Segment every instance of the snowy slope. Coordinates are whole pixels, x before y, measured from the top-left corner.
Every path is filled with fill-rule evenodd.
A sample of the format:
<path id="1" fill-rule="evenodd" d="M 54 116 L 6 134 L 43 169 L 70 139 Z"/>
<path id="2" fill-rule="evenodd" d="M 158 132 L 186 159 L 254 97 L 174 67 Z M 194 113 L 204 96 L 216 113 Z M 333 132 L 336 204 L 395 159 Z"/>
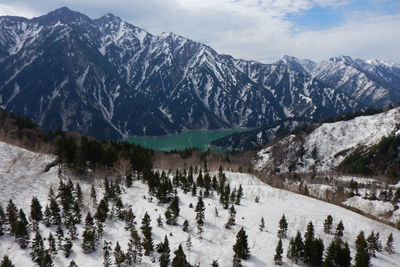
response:
<path id="1" fill-rule="evenodd" d="M 290 168 L 299 172 L 309 172 L 315 170 L 319 172 L 324 172 L 329 171 L 336 167 L 341 161 L 355 149 L 364 146 L 368 147 L 378 143 L 382 137 L 400 133 L 399 125 L 400 121 L 400 108 L 396 108 L 376 115 L 358 117 L 349 121 L 342 121 L 331 123 L 325 123 L 321 125 L 309 134 L 304 136 L 297 136 L 291 135 L 278 142 L 267 147 L 259 152 L 256 164 L 256 168 L 271 170 L 279 168 L 281 172 L 287 172 Z"/>
<path id="2" fill-rule="evenodd" d="M 203 266 L 209 266 L 212 260 L 218 260 L 220 266 L 231 266 L 233 254 L 232 247 L 234 243 L 236 234 L 240 227 L 244 227 L 248 235 L 251 254 L 250 260 L 244 262 L 244 266 L 272 266 L 276 244 L 278 240 L 276 236 L 278 222 L 283 213 L 287 216 L 289 227 L 289 236 L 294 235 L 297 230 L 304 231 L 309 220 L 313 221 L 316 231 L 316 235 L 323 237 L 326 247 L 333 236 L 323 234 L 323 221 L 328 214 L 332 215 L 335 223 L 342 219 L 345 227 L 344 240 L 349 242 L 354 256 L 354 247 L 353 242 L 359 231 L 363 230 L 367 233 L 373 230 L 379 231 L 383 241 L 392 232 L 394 236 L 396 254 L 390 256 L 384 252 L 372 259 L 373 266 L 396 266 L 400 260 L 400 233 L 393 228 L 366 218 L 360 215 L 339 207 L 289 192 L 273 188 L 262 183 L 254 175 L 226 172 L 232 188 L 241 184 L 244 190 L 244 197 L 240 206 L 236 206 L 236 225 L 231 230 L 227 230 L 223 227 L 227 220 L 227 211 L 222 209 L 217 196 L 205 200 L 205 231 L 203 240 L 197 239 L 194 220 L 195 214 L 194 209 L 188 208 L 190 203 L 196 206 L 197 198 L 178 190 L 181 212 L 178 223 L 182 225 L 185 218 L 190 222 L 189 233 L 192 237 L 193 248 L 190 252 L 185 249 L 189 262 L 193 264 L 199 263 Z M 51 159 L 49 156 L 32 153 L 0 142 L 1 147 L 0 156 L 3 163 L 0 167 L 1 174 L 0 201 L 3 208 L 10 197 L 14 199 L 17 206 L 28 212 L 30 198 L 34 195 L 40 196 L 43 205 L 47 195 L 49 184 L 56 185 L 58 178 L 54 167 L 47 175 L 40 172 Z M 155 220 L 159 215 L 163 215 L 166 209 L 166 205 L 158 205 L 155 201 L 150 203 L 144 196 L 148 196 L 148 190 L 146 185 L 139 181 L 135 181 L 132 188 L 127 189 L 122 199 L 125 205 L 132 205 L 139 225 L 142 217 L 146 211 L 150 214 L 152 221 L 154 244 L 162 241 L 164 235 L 168 235 L 172 252 L 176 249 L 179 244 L 184 244 L 189 234 L 182 231 L 181 226 L 169 226 L 158 227 Z M 72 258 L 81 266 L 100 266 L 102 262 L 101 248 L 91 254 L 82 254 L 79 240 L 74 242 L 73 248 L 74 252 L 67 261 L 60 252 L 55 259 L 55 266 L 66 266 Z M 10 237 L 2 236 L 0 240 L 0 256 L 8 254 L 16 266 L 33 266 L 29 256 L 29 249 L 21 250 Z M 128 235 L 122 222 L 107 220 L 104 239 L 113 241 L 114 245 L 118 239 L 124 251 L 127 247 Z M 80 181 L 86 200 L 89 196 L 89 183 Z M 258 227 L 262 216 L 266 220 L 266 232 L 259 232 Z M 151 258 L 145 257 L 141 266 L 158 266 L 158 262 L 151 264 Z M 11 166 L 22 168 L 20 172 L 9 172 Z M 41 225 L 42 236 L 47 236 L 48 229 Z M 289 239 L 283 240 L 285 255 Z M 26 186 L 22 186 L 20 181 L 26 176 Z M 216 206 L 219 211 L 219 217 L 215 217 L 214 210 Z M 254 200 L 257 195 L 261 199 L 258 204 Z M 102 192 L 102 188 L 98 188 L 98 196 Z M 88 207 L 84 210 L 92 209 Z"/>

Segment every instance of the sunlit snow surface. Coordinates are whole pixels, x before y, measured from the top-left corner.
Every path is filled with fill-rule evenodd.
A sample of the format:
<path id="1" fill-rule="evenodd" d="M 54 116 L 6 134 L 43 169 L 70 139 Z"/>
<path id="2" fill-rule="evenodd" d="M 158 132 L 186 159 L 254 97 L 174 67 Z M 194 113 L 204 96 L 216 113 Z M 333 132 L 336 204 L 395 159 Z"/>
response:
<path id="1" fill-rule="evenodd" d="M 396 266 L 400 261 L 400 233 L 392 227 L 379 223 L 342 208 L 310 198 L 274 188 L 264 184 L 252 175 L 230 172 L 226 172 L 232 188 L 242 183 L 245 192 L 241 205 L 235 207 L 237 212 L 236 221 L 237 225 L 230 230 L 224 228 L 229 213 L 220 207 L 218 195 L 204 200 L 206 208 L 204 238 L 201 240 L 196 237 L 195 216 L 194 210 L 188 207 L 191 202 L 195 206 L 198 199 L 179 191 L 181 214 L 178 221 L 181 225 L 186 218 L 190 223 L 190 234 L 192 238 L 193 248 L 188 252 L 184 246 L 189 262 L 193 264 L 199 263 L 203 266 L 210 266 L 212 260 L 218 260 L 220 266 L 232 266 L 233 253 L 232 248 L 237 231 L 243 226 L 248 235 L 251 254 L 250 260 L 244 262 L 244 266 L 272 266 L 275 249 L 278 240 L 276 236 L 278 221 L 284 212 L 289 224 L 289 236 L 293 236 L 298 229 L 304 233 L 308 220 L 312 221 L 316 230 L 316 235 L 323 238 L 326 247 L 333 236 L 323 234 L 323 221 L 329 213 L 333 216 L 335 225 L 341 219 L 345 225 L 344 240 L 349 242 L 354 256 L 354 240 L 359 231 L 364 230 L 368 235 L 371 230 L 380 231 L 381 240 L 385 241 L 389 233 L 393 233 L 394 237 L 396 254 L 390 256 L 385 253 L 378 253 L 377 258 L 372 259 L 373 266 Z M 28 214 L 31 197 L 37 195 L 44 206 L 47 199 L 48 188 L 52 184 L 58 186 L 57 167 L 52 168 L 48 173 L 42 173 L 46 165 L 54 160 L 53 156 L 34 153 L 0 142 L 0 202 L 3 208 L 11 197 L 16 205 Z M 165 225 L 161 228 L 157 226 L 156 219 L 160 214 L 164 217 L 166 205 L 157 205 L 156 201 L 150 203 L 143 197 L 148 195 L 147 186 L 139 181 L 135 181 L 132 188 L 127 189 L 122 199 L 125 206 L 131 205 L 137 217 L 138 227 L 145 212 L 149 213 L 152 219 L 154 245 L 158 243 L 168 234 L 171 250 L 175 250 L 179 244 L 184 244 L 187 238 L 188 233 L 183 232 L 181 226 L 173 226 Z M 55 259 L 55 266 L 67 266 L 72 259 L 76 261 L 79 266 L 102 266 L 102 254 L 100 249 L 91 254 L 83 254 L 80 246 L 81 240 L 76 240 L 73 247 L 74 252 L 68 260 L 64 258 L 61 250 Z M 34 266 L 29 255 L 30 249 L 21 250 L 9 235 L 0 237 L 0 255 L 9 255 L 16 266 Z M 113 247 L 118 240 L 125 251 L 129 235 L 124 229 L 124 223 L 119 221 L 107 221 L 104 239 L 113 241 Z M 81 181 L 81 186 L 86 199 L 89 203 L 89 184 Z M 259 232 L 258 227 L 261 217 L 265 218 L 267 232 Z M 145 257 L 142 266 L 159 266 L 159 262 L 151 263 L 151 257 Z M 41 225 L 42 236 L 47 237 L 49 229 Z M 283 240 L 285 256 L 289 239 Z M 258 204 L 254 200 L 257 195 L 261 199 Z M 219 217 L 215 217 L 215 206 L 219 212 Z M 103 190 L 98 189 L 99 199 Z M 292 265 L 284 256 L 285 263 Z M 82 228 L 78 228 L 79 232 L 81 237 Z M 158 260 L 158 256 L 155 252 L 154 257 Z"/>

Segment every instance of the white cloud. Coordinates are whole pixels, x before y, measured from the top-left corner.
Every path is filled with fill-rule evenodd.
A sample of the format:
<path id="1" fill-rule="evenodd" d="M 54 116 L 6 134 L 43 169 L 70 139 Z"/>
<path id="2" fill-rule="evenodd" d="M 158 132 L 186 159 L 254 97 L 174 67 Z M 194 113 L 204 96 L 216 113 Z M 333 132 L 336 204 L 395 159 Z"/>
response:
<path id="1" fill-rule="evenodd" d="M 60 6 L 68 6 L 72 9 L 82 12 L 93 18 L 98 17 L 107 12 L 111 12 L 125 20 L 156 34 L 166 31 L 174 32 L 197 41 L 206 43 L 221 53 L 231 54 L 235 57 L 258 60 L 277 58 L 287 54 L 299 57 L 320 60 L 342 54 L 356 57 L 389 59 L 400 62 L 400 54 L 398 50 L 400 39 L 400 11 L 396 14 L 387 15 L 359 12 L 349 10 L 342 25 L 323 30 L 305 30 L 297 26 L 286 17 L 290 14 L 303 14 L 312 8 L 317 6 L 334 9 L 347 4 L 354 0 L 133 0 L 89 0 L 85 1 L 77 0 L 58 1 L 50 0 L 18 0 L 2 0 L 6 3 L 0 5 L 0 12 L 5 12 L 7 5 L 11 13 L 22 10 L 26 13 L 37 14 L 43 14 Z"/>

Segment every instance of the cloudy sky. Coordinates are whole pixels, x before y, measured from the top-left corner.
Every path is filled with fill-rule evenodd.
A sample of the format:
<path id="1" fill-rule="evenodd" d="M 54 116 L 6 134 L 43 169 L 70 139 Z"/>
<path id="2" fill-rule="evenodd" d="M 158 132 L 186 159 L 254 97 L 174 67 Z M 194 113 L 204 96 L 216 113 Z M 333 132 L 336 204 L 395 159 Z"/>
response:
<path id="1" fill-rule="evenodd" d="M 40 16 L 54 9 L 65 6 L 94 18 L 110 12 L 119 17 L 154 34 L 165 32 L 173 32 L 211 46 L 219 52 L 233 55 L 234 57 L 268 62 L 273 61 L 287 54 L 301 58 L 309 58 L 317 61 L 340 55 L 348 55 L 353 57 L 386 59 L 400 63 L 400 0 L 84 0 L 0 0 L 0 15 L 18 15 L 28 17 Z"/>

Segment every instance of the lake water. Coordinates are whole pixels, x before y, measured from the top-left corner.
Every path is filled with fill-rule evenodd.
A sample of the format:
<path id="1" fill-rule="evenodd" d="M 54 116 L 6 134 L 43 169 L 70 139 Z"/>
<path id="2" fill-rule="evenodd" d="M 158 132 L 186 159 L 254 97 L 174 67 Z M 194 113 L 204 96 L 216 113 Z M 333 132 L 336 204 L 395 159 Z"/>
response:
<path id="1" fill-rule="evenodd" d="M 148 148 L 156 150 L 166 151 L 177 150 L 182 150 L 186 148 L 197 148 L 203 150 L 215 150 L 222 151 L 217 148 L 209 147 L 209 144 L 214 140 L 236 133 L 251 130 L 246 128 L 237 128 L 235 129 L 213 130 L 192 130 L 186 131 L 182 133 L 174 135 L 161 136 L 155 137 L 132 137 L 125 140 L 127 141 Z"/>

